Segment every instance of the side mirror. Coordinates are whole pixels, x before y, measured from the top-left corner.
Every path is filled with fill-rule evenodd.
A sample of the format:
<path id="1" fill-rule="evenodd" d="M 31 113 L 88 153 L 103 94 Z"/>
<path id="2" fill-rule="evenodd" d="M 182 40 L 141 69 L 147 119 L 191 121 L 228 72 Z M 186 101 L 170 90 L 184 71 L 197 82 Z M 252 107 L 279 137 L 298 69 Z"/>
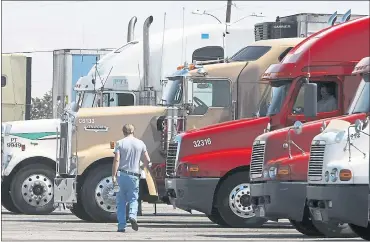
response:
<path id="1" fill-rule="evenodd" d="M 78 112 L 79 108 L 79 105 L 75 102 L 73 101 L 71 104 L 71 111 L 74 112 Z"/>
<path id="2" fill-rule="evenodd" d="M 304 116 L 307 117 L 316 117 L 317 115 L 317 84 L 313 83 L 305 83 L 303 87 L 304 88 Z"/>
<path id="3" fill-rule="evenodd" d="M 111 98 L 110 98 L 109 102 L 114 102 L 115 99 L 113 97 Z"/>
<path id="4" fill-rule="evenodd" d="M 363 126 L 363 122 L 361 120 L 357 119 L 355 122 L 355 129 L 356 133 L 360 133 L 362 130 Z"/>
<path id="5" fill-rule="evenodd" d="M 300 121 L 296 121 L 293 126 L 293 128 L 296 134 L 298 135 L 302 133 L 303 125 Z"/>
<path id="6" fill-rule="evenodd" d="M 191 79 L 189 78 L 184 78 L 183 92 L 184 104 L 188 104 L 192 105 L 193 103 L 193 83 Z"/>

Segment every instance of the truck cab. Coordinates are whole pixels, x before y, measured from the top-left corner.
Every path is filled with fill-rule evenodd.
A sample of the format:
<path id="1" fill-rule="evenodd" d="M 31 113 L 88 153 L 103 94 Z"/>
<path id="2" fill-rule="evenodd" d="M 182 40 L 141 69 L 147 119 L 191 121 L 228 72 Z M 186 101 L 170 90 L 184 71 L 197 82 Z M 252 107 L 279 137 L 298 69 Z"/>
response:
<path id="1" fill-rule="evenodd" d="M 315 136 L 311 143 L 310 154 L 310 158 L 308 169 L 307 203 L 313 220 L 326 223 L 332 221 L 336 221 L 340 223 L 349 223 L 353 231 L 359 236 L 367 240 L 370 239 L 368 214 L 369 210 L 369 184 L 369 116 L 357 119 L 352 123 L 341 120 L 333 120 L 325 127 L 321 133 Z M 353 72 L 354 74 L 361 75 L 363 78 L 348 114 L 353 116 L 353 113 L 361 113 L 369 115 L 370 111 L 370 84 L 369 80 L 370 68 L 370 58 L 366 57 L 358 63 Z"/>
<path id="2" fill-rule="evenodd" d="M 168 174 L 166 181 L 166 190 L 172 204 L 184 210 L 195 210 L 205 213 L 210 220 L 220 225 L 226 225 L 236 227 L 245 227 L 260 226 L 268 219 L 256 217 L 250 202 L 250 186 L 249 171 L 252 177 L 254 172 L 263 172 L 253 168 L 250 164 L 253 142 L 255 138 L 267 131 L 275 130 L 293 125 L 298 119 L 303 122 L 334 117 L 344 113 L 360 82 L 360 78 L 349 76 L 355 65 L 365 54 L 368 50 L 367 44 L 368 18 L 364 18 L 329 27 L 312 35 L 294 47 L 279 64 L 271 65 L 262 76 L 263 80 L 269 81 L 272 91 L 271 104 L 268 96 L 262 98 L 261 103 L 269 103 L 267 111 L 261 113 L 262 107 L 256 110 L 257 116 L 213 125 L 179 134 L 170 144 L 173 149 L 167 156 L 166 167 Z M 311 87 L 323 84 L 330 84 L 337 94 L 338 105 L 336 109 L 328 112 L 322 112 L 317 116 L 310 115 L 310 110 L 302 109 L 303 101 L 311 95 L 318 96 Z M 339 51 L 350 43 L 357 43 L 358 39 L 362 41 L 358 48 L 354 48 L 349 51 Z M 263 157 L 263 145 L 259 152 L 255 157 Z"/>
<path id="3" fill-rule="evenodd" d="M 252 182 L 251 189 L 252 203 L 258 217 L 262 217 L 272 219 L 279 219 L 288 218 L 294 227 L 300 232 L 307 235 L 338 237 L 342 237 L 353 236 L 353 232 L 348 229 L 348 225 L 342 225 L 334 221 L 324 224 L 310 220 L 310 216 L 308 208 L 306 204 L 307 172 L 308 166 L 310 145 L 314 136 L 320 132 L 322 122 L 330 122 L 333 118 L 323 118 L 319 121 L 308 122 L 304 124 L 302 130 L 298 128 L 302 122 L 295 123 L 298 127 L 295 126 L 264 134 L 256 138 L 252 154 L 251 172 Z M 352 68 L 342 68 L 343 73 L 337 76 L 343 80 L 343 91 L 344 95 L 342 100 L 348 100 L 347 105 L 343 106 L 340 113 L 331 117 L 353 123 L 358 119 L 364 119 L 366 113 L 353 111 L 353 106 L 357 104 L 355 99 L 361 94 L 362 90 L 356 87 L 362 87 L 359 82 L 363 83 L 360 76 L 351 75 L 356 63 L 352 61 Z M 354 26 L 348 30 L 358 37 L 363 33 L 362 40 L 364 41 L 359 47 L 356 52 L 348 53 L 349 60 L 355 60 L 359 61 L 366 56 L 369 50 L 369 46 L 364 42 L 368 42 L 369 30 L 369 17 L 351 21 L 343 25 Z M 337 43 L 343 41 L 342 44 L 347 43 L 347 35 L 337 36 Z M 303 101 L 306 110 L 306 103 L 310 103 L 309 97 Z M 292 132 L 292 128 L 300 130 L 299 132 Z M 352 92 L 348 92 L 348 87 L 352 87 Z M 319 112 L 313 116 L 321 116 Z M 365 96 L 363 100 L 369 100 Z M 329 79 L 330 75 L 324 78 Z M 357 88 L 355 93 L 353 88 Z M 317 108 L 314 113 L 319 110 Z"/>

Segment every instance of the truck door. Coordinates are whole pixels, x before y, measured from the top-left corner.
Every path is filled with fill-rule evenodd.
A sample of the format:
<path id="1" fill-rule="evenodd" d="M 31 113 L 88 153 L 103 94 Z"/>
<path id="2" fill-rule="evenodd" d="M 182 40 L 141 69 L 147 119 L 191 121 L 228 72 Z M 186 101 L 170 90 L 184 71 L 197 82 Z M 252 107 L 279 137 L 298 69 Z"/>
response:
<path id="1" fill-rule="evenodd" d="M 295 103 L 291 103 L 294 105 L 289 105 L 289 114 L 287 118 L 286 126 L 290 126 L 294 124 L 294 122 L 298 120 L 302 122 L 306 122 L 319 119 L 324 119 L 338 116 L 342 115 L 341 102 L 340 98 L 339 86 L 336 78 L 332 78 L 328 77 L 328 78 L 320 80 L 310 80 L 311 83 L 316 83 L 318 87 L 317 98 L 318 103 L 317 112 L 318 110 L 317 117 L 313 118 L 306 118 L 304 115 L 304 92 L 303 83 L 301 82 L 300 88 L 296 98 L 290 99 Z"/>
<path id="2" fill-rule="evenodd" d="M 212 78 L 213 79 L 206 78 L 208 79 L 194 79 L 192 85 L 192 94 L 193 106 L 189 113 L 187 117 L 186 126 L 186 130 L 204 127 L 208 125 L 219 123 L 227 121 L 232 120 L 231 87 L 231 81 L 228 79 L 220 79 Z"/>

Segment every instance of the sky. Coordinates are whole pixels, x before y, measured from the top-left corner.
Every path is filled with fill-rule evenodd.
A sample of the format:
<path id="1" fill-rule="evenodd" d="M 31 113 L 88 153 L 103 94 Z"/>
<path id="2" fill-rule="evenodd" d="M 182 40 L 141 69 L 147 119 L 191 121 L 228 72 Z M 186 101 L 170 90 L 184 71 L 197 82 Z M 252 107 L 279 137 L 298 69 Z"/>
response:
<path id="1" fill-rule="evenodd" d="M 32 51 L 48 51 L 66 48 L 116 48 L 126 43 L 127 25 L 132 16 L 137 16 L 137 30 L 134 37 L 140 38 L 142 34 L 139 28 L 148 16 L 152 15 L 154 19 L 151 29 L 151 33 L 162 31 L 164 14 L 166 11 L 166 28 L 177 28 L 183 26 L 183 12 L 185 26 L 218 22 L 210 16 L 191 14 L 195 10 L 206 11 L 218 17 L 221 21 L 225 21 L 226 1 L 153 1 L 149 2 L 143 1 L 68 1 L 63 2 L 31 1 L 26 2 L 18 1 L 2 1 L 2 53 Z M 233 1 L 231 17 L 231 23 L 254 13 L 265 17 L 248 17 L 236 23 L 246 28 L 253 28 L 256 23 L 268 21 L 275 21 L 276 16 L 282 16 L 300 13 L 326 13 L 331 14 L 337 11 L 340 15 L 351 9 L 353 14 L 369 15 L 369 1 L 363 1 L 317 1 L 313 2 L 305 1 Z M 32 80 L 32 97 L 40 97 L 52 88 L 53 69 L 52 52 L 27 54 L 33 57 Z"/>

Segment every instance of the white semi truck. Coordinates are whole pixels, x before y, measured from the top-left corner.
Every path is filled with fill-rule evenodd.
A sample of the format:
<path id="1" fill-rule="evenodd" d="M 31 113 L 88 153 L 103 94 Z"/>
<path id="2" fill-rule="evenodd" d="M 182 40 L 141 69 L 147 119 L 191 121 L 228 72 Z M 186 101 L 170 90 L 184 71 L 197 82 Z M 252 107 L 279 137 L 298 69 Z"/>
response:
<path id="1" fill-rule="evenodd" d="M 132 39 L 136 18 L 132 18 L 129 25 L 128 43 L 107 54 L 94 65 L 86 76 L 81 77 L 77 82 L 74 88 L 76 92 L 76 102 L 80 108 L 106 106 L 131 106 L 147 104 L 155 105 L 160 102 L 162 82 L 162 76 L 170 76 L 181 62 L 181 54 L 183 54 L 183 60 L 190 62 L 197 60 L 216 59 L 223 59 L 225 55 L 222 46 L 223 40 L 223 25 L 205 25 L 181 29 L 166 30 L 164 34 L 160 33 L 153 35 L 154 50 L 149 52 L 149 33 L 144 31 L 144 39 L 136 41 Z M 53 93 L 53 100 L 55 104 L 54 119 L 25 121 L 2 123 L 2 137 L 4 144 L 2 148 L 3 161 L 2 168 L 2 205 L 8 210 L 16 213 L 33 214 L 47 214 L 53 211 L 53 179 L 55 175 L 55 166 L 57 141 L 56 130 L 61 126 L 59 117 L 63 112 L 64 107 L 70 103 L 72 94 L 69 92 L 61 91 Z M 253 42 L 253 31 L 239 28 L 230 28 L 230 44 L 227 49 L 226 55 L 230 56 L 238 50 Z M 142 78 L 151 79 L 154 85 L 149 87 L 142 83 Z M 144 26 L 149 25 L 154 20 L 151 15 L 145 22 Z M 74 54 L 67 53 L 61 60 L 71 58 Z M 185 53 L 183 53 L 182 39 L 186 45 Z M 63 84 L 58 85 L 60 90 L 64 90 Z M 54 73 L 54 77 L 59 77 L 61 73 Z M 151 103 L 139 101 L 147 99 Z M 156 100 L 151 99 L 155 93 Z M 162 39 L 166 40 L 162 47 Z"/>
<path id="2" fill-rule="evenodd" d="M 369 140 L 370 84 L 369 80 L 370 68 L 370 58 L 366 57 L 357 64 L 353 72 L 355 74 L 361 74 L 363 78 L 355 98 L 358 102 L 353 102 L 352 107 L 353 114 L 363 114 L 362 119 L 357 119 L 353 125 L 343 120 L 332 120 L 327 127 L 323 125 L 323 132 L 314 138 L 311 145 L 310 158 L 308 173 L 307 200 L 312 219 L 317 221 L 326 223 L 330 221 L 335 221 L 343 224 L 348 223 L 353 231 L 365 240 L 370 240 L 370 232 L 369 213 L 370 209 L 369 190 Z"/>

